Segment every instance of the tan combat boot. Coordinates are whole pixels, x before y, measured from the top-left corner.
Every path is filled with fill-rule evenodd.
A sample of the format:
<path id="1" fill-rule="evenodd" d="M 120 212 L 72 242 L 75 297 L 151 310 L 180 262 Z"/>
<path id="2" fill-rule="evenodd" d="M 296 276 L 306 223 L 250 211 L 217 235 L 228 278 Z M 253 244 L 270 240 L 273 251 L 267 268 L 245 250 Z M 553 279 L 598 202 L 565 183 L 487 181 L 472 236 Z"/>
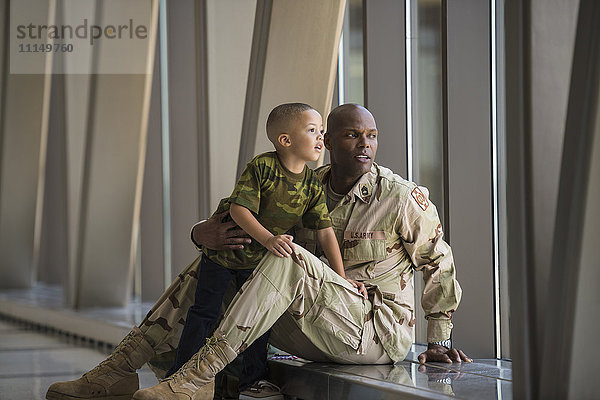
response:
<path id="1" fill-rule="evenodd" d="M 106 400 L 130 400 L 132 396 L 139 388 L 139 382 L 136 370 L 140 368 L 154 356 L 154 350 L 138 327 L 134 327 L 132 331 L 123 339 L 110 356 L 80 378 L 72 381 L 54 383 L 49 388 L 46 395 L 46 399 L 51 400 L 99 399 Z"/>
<path id="2" fill-rule="evenodd" d="M 214 392 L 214 376 L 237 356 L 237 352 L 230 347 L 226 340 L 219 332 L 215 333 L 198 352 L 175 373 L 158 384 L 150 388 L 137 391 L 133 396 L 133 400 L 213 400 Z"/>

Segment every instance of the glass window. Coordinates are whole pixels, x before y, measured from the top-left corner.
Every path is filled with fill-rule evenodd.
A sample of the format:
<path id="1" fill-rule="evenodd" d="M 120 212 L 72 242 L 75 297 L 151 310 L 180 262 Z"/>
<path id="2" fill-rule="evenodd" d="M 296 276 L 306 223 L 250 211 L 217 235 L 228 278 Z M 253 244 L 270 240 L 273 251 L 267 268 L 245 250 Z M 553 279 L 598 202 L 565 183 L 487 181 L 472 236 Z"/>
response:
<path id="1" fill-rule="evenodd" d="M 412 126 L 408 127 L 409 143 L 412 143 L 412 162 L 409 168 L 412 173 L 410 179 L 429 190 L 429 197 L 436 206 L 445 231 L 449 231 L 444 221 L 445 212 L 444 173 L 443 111 L 442 106 L 443 93 L 442 70 L 443 66 L 442 53 L 442 0 L 417 0 L 409 3 L 407 24 L 410 28 L 407 43 L 407 63 L 410 62 L 409 77 L 411 83 L 406 85 L 410 92 L 406 102 L 412 105 L 408 110 L 411 114 Z M 414 280 L 415 288 L 415 309 L 417 322 L 415 342 L 426 343 L 426 321 L 420 303 L 423 281 L 418 277 Z"/>
<path id="2" fill-rule="evenodd" d="M 444 174 L 442 88 L 442 0 L 419 0 L 417 4 L 416 17 L 416 37 L 416 58 L 413 62 L 414 67 L 412 72 L 413 104 L 415 104 L 413 124 L 413 178 L 415 182 L 428 188 L 432 202 L 437 206 L 441 221 L 444 225 Z"/>

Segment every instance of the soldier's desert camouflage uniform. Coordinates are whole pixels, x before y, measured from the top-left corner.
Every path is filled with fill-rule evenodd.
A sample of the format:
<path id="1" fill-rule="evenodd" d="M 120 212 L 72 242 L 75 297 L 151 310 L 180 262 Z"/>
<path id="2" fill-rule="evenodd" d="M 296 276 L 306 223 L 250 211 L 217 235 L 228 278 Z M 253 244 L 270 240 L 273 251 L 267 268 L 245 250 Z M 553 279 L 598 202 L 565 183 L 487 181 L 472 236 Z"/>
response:
<path id="1" fill-rule="evenodd" d="M 273 325 L 270 342 L 276 346 L 300 356 L 318 361 L 330 360 L 342 363 L 387 363 L 404 359 L 414 338 L 414 290 L 411 279 L 415 270 L 423 272 L 424 286 L 422 303 L 428 322 L 427 337 L 429 342 L 448 339 L 452 328 L 451 317 L 460 300 L 461 290 L 456 279 L 451 249 L 442 239 L 442 229 L 436 209 L 428 200 L 427 191 L 375 164 L 371 171 L 363 176 L 330 214 L 343 256 L 347 278 L 364 281 L 369 290 L 369 299 L 363 299 L 350 285 L 313 254 L 320 254 L 314 232 L 301 228 L 296 231 L 295 241 L 310 251 L 298 246 L 294 257 L 282 259 L 270 254 L 265 257 L 234 299 L 219 327 L 233 348 L 240 352 Z M 159 376 L 161 368 L 165 369 L 168 355 L 177 345 L 187 310 L 193 299 L 198 259 L 182 273 L 141 324 L 141 328 L 153 343 L 158 355 L 151 363 Z M 320 178 L 327 184 L 329 166 L 317 170 Z"/>

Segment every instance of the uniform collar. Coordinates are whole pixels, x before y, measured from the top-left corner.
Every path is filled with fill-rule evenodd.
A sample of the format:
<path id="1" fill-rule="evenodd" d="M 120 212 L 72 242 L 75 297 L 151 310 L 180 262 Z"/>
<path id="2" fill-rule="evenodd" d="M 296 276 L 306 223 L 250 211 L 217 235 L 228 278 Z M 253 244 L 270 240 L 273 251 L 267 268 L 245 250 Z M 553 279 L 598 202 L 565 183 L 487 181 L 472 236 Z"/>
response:
<path id="1" fill-rule="evenodd" d="M 355 184 L 345 197 L 345 200 L 349 202 L 355 202 L 357 198 L 364 203 L 369 204 L 372 198 L 373 189 L 377 181 L 379 174 L 379 168 L 377 164 L 373 163 L 371 170 L 363 175 L 361 177 Z M 325 182 L 330 178 L 331 166 L 327 165 L 318 169 L 317 174 L 322 181 Z"/>
<path id="2" fill-rule="evenodd" d="M 356 183 L 349 193 L 351 201 L 356 201 L 358 199 L 367 204 L 371 203 L 373 189 L 377 180 L 379 174 L 379 170 L 377 165 L 373 163 L 371 170 L 363 175 Z"/>

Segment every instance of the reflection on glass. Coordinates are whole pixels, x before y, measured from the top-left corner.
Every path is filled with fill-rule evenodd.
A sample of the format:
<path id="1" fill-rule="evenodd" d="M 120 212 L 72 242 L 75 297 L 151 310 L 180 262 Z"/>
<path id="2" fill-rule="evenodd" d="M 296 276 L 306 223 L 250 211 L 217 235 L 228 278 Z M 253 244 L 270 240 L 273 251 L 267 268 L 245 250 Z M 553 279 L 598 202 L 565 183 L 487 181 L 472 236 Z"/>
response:
<path id="1" fill-rule="evenodd" d="M 428 389 L 433 392 L 447 395 L 454 396 L 453 383 L 465 377 L 465 374 L 459 370 L 455 370 L 434 366 L 419 365 L 409 362 L 403 361 L 393 365 L 336 365 L 333 373 L 344 373 L 384 382 L 387 384 L 394 384 L 422 389 Z M 468 391 L 469 381 L 462 384 L 468 388 L 464 392 Z M 490 384 L 495 383 L 490 379 Z"/>

